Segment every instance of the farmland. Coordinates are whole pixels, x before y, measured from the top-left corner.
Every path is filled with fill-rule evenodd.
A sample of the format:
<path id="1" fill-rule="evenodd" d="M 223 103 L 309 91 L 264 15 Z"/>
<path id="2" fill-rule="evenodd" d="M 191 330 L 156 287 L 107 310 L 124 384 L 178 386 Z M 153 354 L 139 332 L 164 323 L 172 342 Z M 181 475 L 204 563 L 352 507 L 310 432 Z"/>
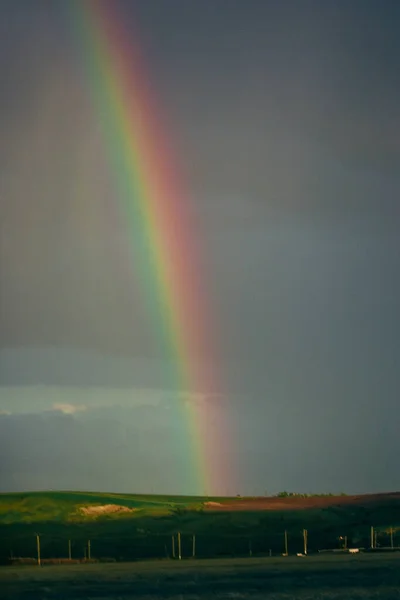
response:
<path id="1" fill-rule="evenodd" d="M 400 552 L 392 552 L 390 546 L 400 546 L 400 494 L 256 498 L 200 498 L 76 492 L 38 492 L 0 495 L 0 587 L 5 599 L 31 599 L 64 597 L 73 600 L 88 598 L 162 598 L 173 600 L 184 597 L 194 600 L 231 598 L 285 600 L 291 598 L 328 600 L 399 598 L 400 582 Z M 364 547 L 367 552 L 354 555 L 346 554 L 343 546 Z M 304 533 L 307 529 L 308 556 L 295 556 L 304 551 Z M 40 541 L 41 569 L 36 565 L 38 537 Z M 371 527 L 373 527 L 375 550 L 370 551 Z M 336 549 L 334 554 L 317 553 L 322 549 Z M 287 549 L 289 556 L 281 556 Z"/>
<path id="2" fill-rule="evenodd" d="M 144 599 L 159 598 L 169 600 L 188 598 L 192 600 L 240 598 L 247 600 L 260 600 L 266 598 L 273 600 L 287 600 L 295 598 L 299 600 L 351 600 L 358 599 L 393 600 L 399 598 L 400 582 L 400 555 L 393 554 L 389 556 L 366 555 L 320 556 L 301 558 L 296 557 L 201 560 L 176 562 L 172 561 L 143 562 L 107 565 L 73 565 L 66 567 L 5 567 L 0 570 L 0 586 L 4 600 L 55 598 L 65 598 L 69 600 L 81 600 L 89 598 L 129 599 Z"/>
<path id="3" fill-rule="evenodd" d="M 307 530 L 308 553 L 314 553 L 322 549 L 338 549 L 344 546 L 369 548 L 371 544 L 371 527 L 374 527 L 374 544 L 378 547 L 400 546 L 400 493 L 357 496 L 325 496 L 277 498 L 211 498 L 132 495 L 126 494 L 103 494 L 84 492 L 37 492 L 33 493 L 0 495 L 0 561 L 3 565 L 18 557 L 37 557 L 37 535 L 40 535 L 41 553 L 43 559 L 64 559 L 70 557 L 76 560 L 88 559 L 88 544 L 90 540 L 90 558 L 98 560 L 110 559 L 117 561 L 171 558 L 178 553 L 176 533 L 180 532 L 181 552 L 183 557 L 211 558 L 280 555 L 286 550 L 284 536 L 286 532 L 289 555 L 302 552 L 304 548 L 303 530 Z"/>

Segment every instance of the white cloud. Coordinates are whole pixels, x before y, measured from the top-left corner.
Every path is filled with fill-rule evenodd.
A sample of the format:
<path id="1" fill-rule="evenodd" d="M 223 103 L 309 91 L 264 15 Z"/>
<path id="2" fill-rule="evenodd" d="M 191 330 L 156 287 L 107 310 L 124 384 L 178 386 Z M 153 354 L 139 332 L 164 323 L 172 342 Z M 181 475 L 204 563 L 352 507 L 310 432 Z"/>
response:
<path id="1" fill-rule="evenodd" d="M 63 412 L 61 413 L 68 414 L 73 414 L 77 412 L 81 412 L 87 410 L 87 407 L 83 405 L 76 405 L 65 403 L 55 403 L 57 404 L 53 404 L 53 410 Z"/>
<path id="2" fill-rule="evenodd" d="M 194 392 L 189 390 L 183 391 L 176 390 L 140 387 L 112 388 L 90 387 L 31 385 L 24 386 L 0 386 L 0 411 L 15 414 L 40 413 L 49 411 L 57 411 L 67 414 L 80 414 L 95 409 L 118 407 L 123 408 L 156 407 L 167 409 L 174 409 L 180 404 L 205 405 L 223 407 L 228 401 L 231 406 L 233 398 L 230 394 L 226 396 L 222 394 Z"/>

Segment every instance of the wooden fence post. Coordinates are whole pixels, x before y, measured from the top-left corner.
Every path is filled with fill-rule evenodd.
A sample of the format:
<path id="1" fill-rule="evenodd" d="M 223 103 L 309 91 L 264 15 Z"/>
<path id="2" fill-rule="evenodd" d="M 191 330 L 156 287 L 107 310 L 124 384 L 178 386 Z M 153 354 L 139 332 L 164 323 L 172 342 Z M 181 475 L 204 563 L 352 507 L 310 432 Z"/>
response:
<path id="1" fill-rule="evenodd" d="M 308 537 L 308 533 L 306 529 L 303 529 L 303 533 L 304 549 L 304 553 L 306 556 L 307 552 L 307 547 Z"/>
<path id="2" fill-rule="evenodd" d="M 38 566 L 41 566 L 41 554 L 40 541 L 40 537 L 37 533 L 36 537 L 37 545 L 37 562 Z"/>

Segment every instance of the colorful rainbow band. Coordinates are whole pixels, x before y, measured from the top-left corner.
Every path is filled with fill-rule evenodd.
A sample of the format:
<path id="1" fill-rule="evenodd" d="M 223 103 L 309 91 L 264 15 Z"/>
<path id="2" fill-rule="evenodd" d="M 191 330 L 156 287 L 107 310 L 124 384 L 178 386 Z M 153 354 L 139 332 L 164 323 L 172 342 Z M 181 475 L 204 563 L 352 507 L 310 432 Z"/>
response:
<path id="1" fill-rule="evenodd" d="M 139 270 L 140 283 L 163 354 L 172 358 L 173 369 L 168 374 L 168 385 L 183 397 L 194 393 L 206 396 L 220 393 L 215 366 L 215 341 L 212 334 L 214 330 L 205 295 L 206 286 L 202 283 L 200 254 L 196 245 L 199 238 L 190 202 L 172 159 L 173 152 L 161 125 L 160 112 L 150 91 L 135 34 L 125 32 L 122 18 L 116 12 L 116 0 L 71 0 L 69 15 L 85 77 L 96 116 L 100 123 L 111 170 L 115 181 L 121 219 L 129 233 L 132 265 Z M 221 450 L 226 436 L 223 430 L 223 415 L 205 399 L 201 402 L 182 402 L 180 411 L 185 414 L 184 439 L 179 440 L 186 463 L 184 475 L 184 491 L 202 495 L 220 490 L 227 475 L 226 469 L 227 449 Z M 219 431 L 211 437 L 210 420 L 217 420 Z"/>

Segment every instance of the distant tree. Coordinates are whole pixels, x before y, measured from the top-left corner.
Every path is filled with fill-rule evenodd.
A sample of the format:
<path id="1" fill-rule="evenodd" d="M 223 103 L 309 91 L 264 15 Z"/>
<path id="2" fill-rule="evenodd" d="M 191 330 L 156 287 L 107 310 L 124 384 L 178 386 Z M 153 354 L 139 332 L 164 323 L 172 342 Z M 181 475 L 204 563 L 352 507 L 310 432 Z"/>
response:
<path id="1" fill-rule="evenodd" d="M 279 498 L 288 497 L 308 498 L 313 497 L 332 497 L 339 494 L 329 493 L 299 493 L 293 492 L 283 491 L 276 494 L 276 497 L 281 497 Z M 342 493 L 339 495 L 344 496 L 348 494 Z"/>

